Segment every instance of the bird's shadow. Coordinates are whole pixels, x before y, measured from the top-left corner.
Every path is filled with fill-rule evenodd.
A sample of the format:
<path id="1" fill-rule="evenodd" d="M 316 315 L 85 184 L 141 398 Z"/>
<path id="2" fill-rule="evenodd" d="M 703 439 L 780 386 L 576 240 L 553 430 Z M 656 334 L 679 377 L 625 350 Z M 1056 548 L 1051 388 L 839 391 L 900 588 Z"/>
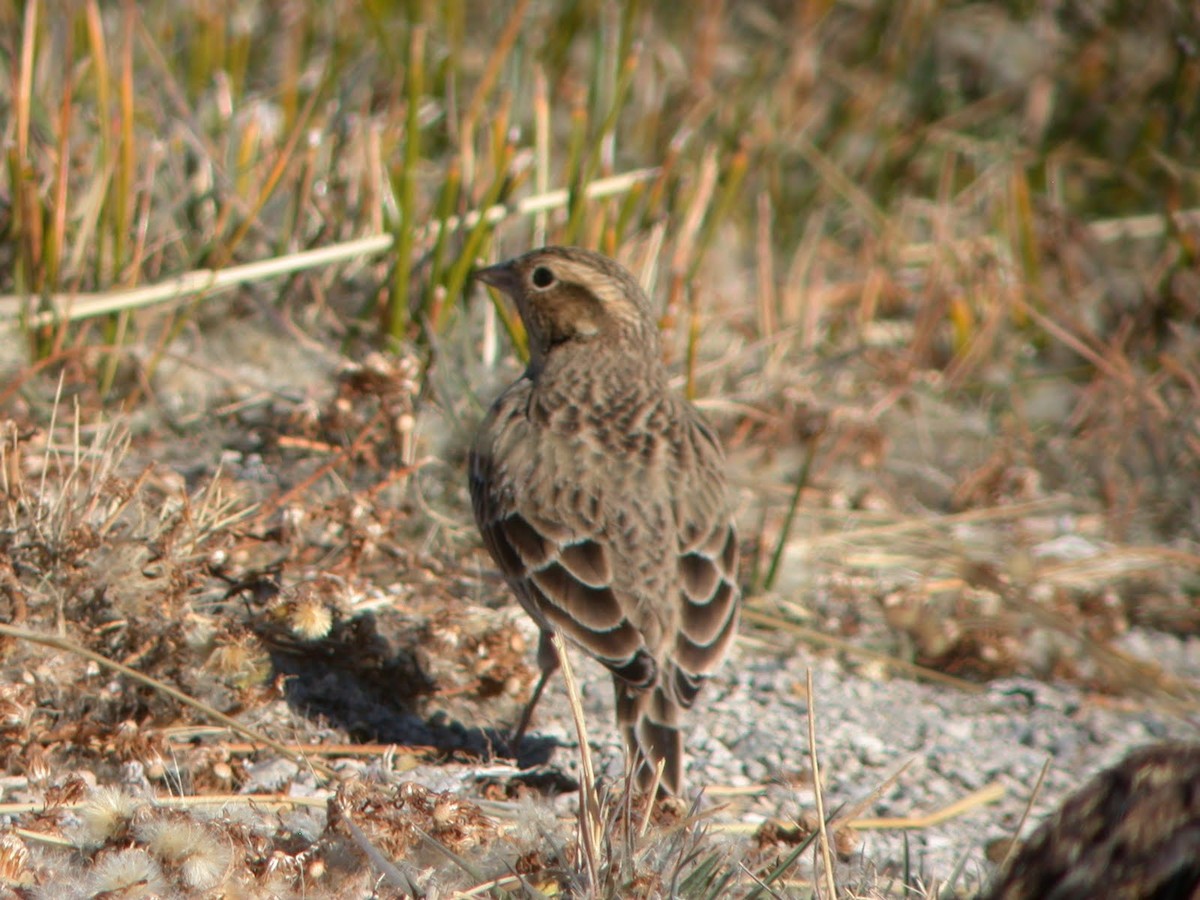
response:
<path id="1" fill-rule="evenodd" d="M 422 700 L 436 692 L 437 683 L 421 665 L 414 641 L 382 635 L 376 617 L 368 613 L 337 624 L 321 641 L 298 641 L 276 633 L 262 635 L 269 651 L 276 677 L 282 677 L 285 700 L 293 710 L 307 718 L 319 717 L 346 732 L 355 742 L 434 747 L 445 759 L 464 756 L 484 761 L 510 759 L 509 733 L 488 725 L 467 724 L 441 711 L 429 716 L 421 715 Z M 558 744 L 555 739 L 526 733 L 515 762 L 522 769 L 548 765 Z"/>

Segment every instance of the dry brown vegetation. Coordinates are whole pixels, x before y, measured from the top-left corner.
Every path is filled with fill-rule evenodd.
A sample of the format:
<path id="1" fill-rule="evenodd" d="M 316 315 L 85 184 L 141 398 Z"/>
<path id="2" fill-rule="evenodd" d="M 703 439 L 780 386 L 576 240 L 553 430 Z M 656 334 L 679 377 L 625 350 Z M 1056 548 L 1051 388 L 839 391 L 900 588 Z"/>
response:
<path id="1" fill-rule="evenodd" d="M 693 3 L 423 3 L 0 3 L 0 731 L 3 760 L 0 896 L 367 896 L 554 893 L 618 896 L 809 895 L 793 865 L 815 830 L 772 824 L 737 864 L 704 832 L 702 812 L 669 808 L 645 826 L 617 790 L 591 812 L 602 839 L 591 845 L 533 800 L 572 785 L 556 774 L 486 774 L 489 755 L 534 679 L 532 650 L 476 544 L 462 476 L 467 435 L 523 346 L 517 322 L 468 286 L 471 266 L 543 242 L 588 244 L 624 259 L 659 298 L 671 365 L 722 431 L 742 505 L 748 634 L 909 676 L 977 683 L 1012 674 L 1082 685 L 1102 696 L 1197 714 L 1200 686 L 1119 645 L 1131 629 L 1200 638 L 1200 57 L 1196 6 L 1172 3 Z M 415 769 L 484 770 L 472 797 L 405 779 Z"/>

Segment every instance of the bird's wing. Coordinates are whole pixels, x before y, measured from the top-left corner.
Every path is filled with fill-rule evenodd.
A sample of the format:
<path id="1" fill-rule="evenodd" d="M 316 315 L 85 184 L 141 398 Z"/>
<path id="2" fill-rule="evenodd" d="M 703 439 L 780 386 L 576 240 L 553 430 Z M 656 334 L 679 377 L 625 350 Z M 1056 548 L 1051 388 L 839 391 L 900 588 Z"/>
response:
<path id="1" fill-rule="evenodd" d="M 679 625 L 674 644 L 672 681 L 678 701 L 685 707 L 691 707 L 702 679 L 712 674 L 722 661 L 736 632 L 740 602 L 737 580 L 738 541 L 724 482 L 724 459 L 716 437 L 695 412 L 689 416 L 684 451 L 692 457 L 691 467 L 696 477 L 680 480 L 674 506 L 679 539 L 677 562 L 679 578 Z"/>
<path id="2" fill-rule="evenodd" d="M 504 435 L 506 423 L 498 420 L 492 427 L 485 426 L 470 458 L 470 484 L 475 516 L 487 548 L 531 615 L 545 628 L 556 627 L 633 687 L 648 687 L 657 678 L 657 666 L 641 632 L 629 616 L 635 606 L 615 585 L 614 554 L 596 519 L 596 493 L 576 483 L 564 492 L 538 478 L 538 440 Z M 519 412 L 514 411 L 509 418 L 513 428 L 521 428 Z M 502 404 L 492 415 L 506 417 Z M 508 447 L 521 447 L 521 453 L 508 453 Z"/>

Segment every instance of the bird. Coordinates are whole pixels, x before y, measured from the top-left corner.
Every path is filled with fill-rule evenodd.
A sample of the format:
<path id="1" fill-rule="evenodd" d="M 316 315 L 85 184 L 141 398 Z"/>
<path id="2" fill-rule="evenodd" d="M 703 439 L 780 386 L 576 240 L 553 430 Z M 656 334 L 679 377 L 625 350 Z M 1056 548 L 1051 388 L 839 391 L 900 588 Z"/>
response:
<path id="1" fill-rule="evenodd" d="M 1068 798 L 1015 854 L 1011 862 L 979 900 L 1085 900 L 1102 897 L 1112 900 L 1183 900 L 1200 897 L 1200 743 L 1167 741 L 1138 748 L 1117 764 L 1101 772 Z"/>
<path id="2" fill-rule="evenodd" d="M 555 630 L 612 672 L 617 724 L 625 743 L 628 765 L 639 788 L 681 797 L 684 789 L 683 725 L 704 681 L 716 672 L 735 637 L 739 620 L 738 541 L 720 441 L 698 410 L 670 386 L 650 301 L 630 272 L 602 254 L 576 247 L 547 246 L 475 272 L 473 277 L 513 300 L 528 335 L 529 359 L 524 374 L 497 398 L 482 422 L 469 455 L 469 483 L 474 516 L 485 545 L 518 601 L 540 629 L 537 659 L 542 673 L 512 737 L 516 749 L 546 684 L 560 664 L 551 639 Z"/>

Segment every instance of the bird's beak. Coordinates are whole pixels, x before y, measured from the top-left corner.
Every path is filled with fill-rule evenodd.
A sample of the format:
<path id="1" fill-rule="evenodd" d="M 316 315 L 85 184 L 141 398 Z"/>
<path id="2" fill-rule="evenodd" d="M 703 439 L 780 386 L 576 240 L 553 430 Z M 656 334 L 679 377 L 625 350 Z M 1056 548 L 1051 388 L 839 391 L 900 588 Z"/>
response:
<path id="1" fill-rule="evenodd" d="M 481 281 L 510 295 L 514 295 L 519 287 L 519 276 L 510 263 L 503 263 L 473 271 L 473 280 Z"/>

